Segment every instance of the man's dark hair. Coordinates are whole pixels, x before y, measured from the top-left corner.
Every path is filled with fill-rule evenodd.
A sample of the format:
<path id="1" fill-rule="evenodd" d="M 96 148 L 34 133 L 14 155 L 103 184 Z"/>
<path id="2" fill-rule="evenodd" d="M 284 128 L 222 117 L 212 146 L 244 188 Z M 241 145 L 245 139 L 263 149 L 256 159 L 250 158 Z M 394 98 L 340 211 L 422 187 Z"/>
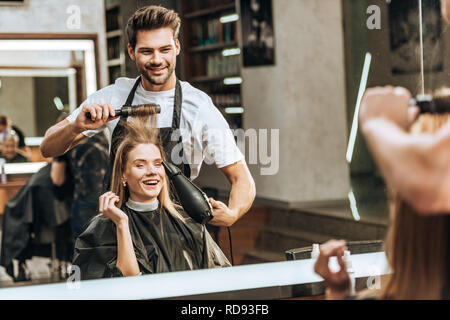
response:
<path id="1" fill-rule="evenodd" d="M 137 41 L 137 32 L 140 30 L 151 30 L 168 27 L 173 30 L 174 39 L 178 39 L 179 31 L 181 22 L 179 16 L 175 11 L 159 6 L 152 6 L 154 5 L 140 8 L 130 17 L 127 23 L 126 30 L 128 36 L 129 42 L 133 49 L 135 48 Z"/>

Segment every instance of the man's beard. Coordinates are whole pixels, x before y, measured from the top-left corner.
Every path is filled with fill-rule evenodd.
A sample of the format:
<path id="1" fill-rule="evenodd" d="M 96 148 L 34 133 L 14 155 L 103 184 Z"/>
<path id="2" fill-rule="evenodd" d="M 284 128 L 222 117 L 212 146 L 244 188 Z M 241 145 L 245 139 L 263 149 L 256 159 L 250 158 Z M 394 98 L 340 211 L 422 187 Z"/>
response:
<path id="1" fill-rule="evenodd" d="M 174 68 L 172 65 L 168 66 L 166 75 L 154 76 L 152 76 L 146 66 L 140 70 L 141 75 L 148 81 L 152 84 L 155 85 L 162 85 L 166 83 L 172 74 L 174 70 Z M 151 67 L 153 66 L 149 66 L 149 68 Z"/>

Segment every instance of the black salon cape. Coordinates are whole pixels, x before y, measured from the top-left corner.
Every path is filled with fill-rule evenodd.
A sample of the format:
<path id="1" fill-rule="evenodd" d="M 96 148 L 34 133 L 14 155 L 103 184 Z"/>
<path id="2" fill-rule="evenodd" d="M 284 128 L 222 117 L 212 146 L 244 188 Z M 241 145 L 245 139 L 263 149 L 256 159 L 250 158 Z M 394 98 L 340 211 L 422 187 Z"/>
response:
<path id="1" fill-rule="evenodd" d="M 141 212 L 133 210 L 124 205 L 120 208 L 128 215 L 130 231 L 138 264 L 142 274 L 147 274 L 230 266 L 229 261 L 211 237 L 205 227 L 191 219 L 186 213 L 180 210 L 180 214 L 184 217 L 184 221 L 174 217 L 166 210 L 159 208 L 155 211 Z M 121 271 L 116 267 L 117 255 L 117 241 L 115 224 L 109 218 L 100 215 L 95 217 L 85 231 L 78 237 L 75 246 L 73 265 L 77 265 L 80 269 L 82 280 L 122 276 Z"/>
<path id="2" fill-rule="evenodd" d="M 9 274 L 11 275 L 12 259 L 25 260 L 36 256 L 51 257 L 50 244 L 42 242 L 40 235 L 44 228 L 51 228 L 56 236 L 55 240 L 58 260 L 72 261 L 73 245 L 72 236 L 70 226 L 70 207 L 72 194 L 70 190 L 64 195 L 56 196 L 53 184 L 50 177 L 51 163 L 42 168 L 29 179 L 26 185 L 21 188 L 17 194 L 6 203 L 3 220 L 0 265 L 4 266 Z"/>

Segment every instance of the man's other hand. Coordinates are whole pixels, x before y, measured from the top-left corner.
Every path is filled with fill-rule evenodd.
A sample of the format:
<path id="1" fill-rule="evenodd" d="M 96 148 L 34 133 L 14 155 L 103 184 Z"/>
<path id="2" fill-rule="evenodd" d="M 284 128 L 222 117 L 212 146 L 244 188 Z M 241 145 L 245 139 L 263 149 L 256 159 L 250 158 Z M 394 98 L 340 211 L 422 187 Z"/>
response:
<path id="1" fill-rule="evenodd" d="M 394 123 L 404 130 L 407 130 L 417 116 L 419 111 L 418 107 L 409 105 L 411 98 L 410 92 L 406 88 L 387 86 L 385 87 L 377 87 L 368 89 L 363 97 L 359 114 L 359 119 L 361 127 L 364 131 L 364 126 L 372 120 L 380 119 L 384 119 Z"/>
<path id="2" fill-rule="evenodd" d="M 223 226 L 228 227 L 234 224 L 234 223 L 238 218 L 237 212 L 234 211 L 228 208 L 226 204 L 220 201 L 217 201 L 212 198 L 209 198 L 209 201 L 213 209 L 213 219 L 209 220 L 209 224 L 217 226 Z"/>

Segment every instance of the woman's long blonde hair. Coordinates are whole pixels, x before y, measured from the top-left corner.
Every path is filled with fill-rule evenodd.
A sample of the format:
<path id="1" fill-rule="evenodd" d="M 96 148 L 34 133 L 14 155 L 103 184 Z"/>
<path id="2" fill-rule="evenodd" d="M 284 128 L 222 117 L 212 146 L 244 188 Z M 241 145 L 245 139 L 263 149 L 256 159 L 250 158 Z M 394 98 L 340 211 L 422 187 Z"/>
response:
<path id="1" fill-rule="evenodd" d="M 441 299 L 444 287 L 447 280 L 447 253 L 448 249 L 447 240 L 447 222 L 448 218 L 444 215 L 434 216 L 422 216 L 415 212 L 397 193 L 393 192 L 390 200 L 391 222 L 385 244 L 387 257 L 391 271 L 386 286 L 382 289 L 380 298 L 385 299 Z M 450 114 L 422 114 L 411 127 L 411 133 L 434 133 L 450 120 Z"/>
<path id="2" fill-rule="evenodd" d="M 123 138 L 117 149 L 113 167 L 111 186 L 111 191 L 115 193 L 121 200 L 116 204 L 120 208 L 125 201 L 129 199 L 129 194 L 128 187 L 124 187 L 122 184 L 123 173 L 125 172 L 129 153 L 140 144 L 153 144 L 158 148 L 164 161 L 166 160 L 165 154 L 159 135 L 159 129 L 157 129 L 155 125 L 156 121 L 155 116 L 150 116 L 150 120 L 146 117 L 138 117 L 132 118 L 127 122 L 123 124 L 125 128 Z M 181 208 L 171 200 L 169 193 L 169 183 L 166 175 L 164 175 L 164 179 L 162 182 L 162 187 L 158 199 L 162 207 L 175 217 L 183 219 L 177 209 Z"/>

